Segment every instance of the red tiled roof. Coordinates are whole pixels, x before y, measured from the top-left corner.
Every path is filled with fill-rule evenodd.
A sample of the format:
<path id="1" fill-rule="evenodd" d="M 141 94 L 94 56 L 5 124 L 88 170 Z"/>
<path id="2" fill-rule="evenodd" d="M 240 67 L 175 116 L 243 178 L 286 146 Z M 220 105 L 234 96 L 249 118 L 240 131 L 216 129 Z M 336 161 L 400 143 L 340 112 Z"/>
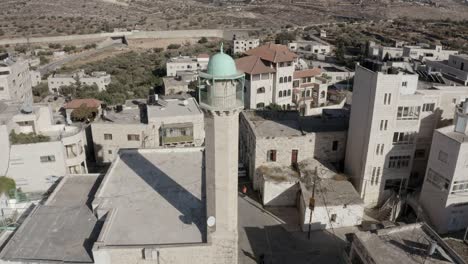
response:
<path id="1" fill-rule="evenodd" d="M 248 55 L 255 55 L 262 58 L 264 60 L 269 61 L 274 63 L 281 62 L 285 62 L 292 61 L 299 56 L 292 52 L 286 47 L 288 46 L 283 45 L 268 43 L 270 44 L 263 45 L 253 49 L 246 51 L 247 56 Z"/>
<path id="2" fill-rule="evenodd" d="M 75 109 L 79 108 L 83 104 L 87 106 L 87 107 L 96 108 L 100 107 L 102 103 L 102 101 L 95 99 L 90 98 L 88 99 L 75 99 L 65 104 L 65 109 Z"/>
<path id="3" fill-rule="evenodd" d="M 247 56 L 235 60 L 237 69 L 244 72 L 245 73 L 251 74 L 270 73 L 275 72 L 275 70 L 274 69 L 267 66 L 265 64 L 261 59 L 260 57 L 256 56 Z"/>
<path id="4" fill-rule="evenodd" d="M 321 74 L 321 69 L 319 68 L 314 68 L 310 69 L 298 71 L 295 71 L 293 75 L 295 80 L 296 79 L 307 77 L 313 77 L 317 76 Z"/>

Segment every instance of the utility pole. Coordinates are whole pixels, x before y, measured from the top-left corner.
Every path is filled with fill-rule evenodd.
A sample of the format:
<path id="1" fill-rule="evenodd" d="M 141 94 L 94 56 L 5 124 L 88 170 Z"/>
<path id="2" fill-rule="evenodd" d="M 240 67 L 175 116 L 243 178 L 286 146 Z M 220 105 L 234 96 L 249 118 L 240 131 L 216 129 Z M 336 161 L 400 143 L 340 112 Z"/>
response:
<path id="1" fill-rule="evenodd" d="M 314 175 L 313 184 L 312 196 L 309 201 L 309 208 L 311 212 L 310 213 L 309 225 L 308 236 L 308 240 L 310 240 L 311 231 L 311 227 L 312 217 L 315 206 L 315 191 L 316 187 L 317 171 L 317 167 L 315 167 L 315 171 Z"/>

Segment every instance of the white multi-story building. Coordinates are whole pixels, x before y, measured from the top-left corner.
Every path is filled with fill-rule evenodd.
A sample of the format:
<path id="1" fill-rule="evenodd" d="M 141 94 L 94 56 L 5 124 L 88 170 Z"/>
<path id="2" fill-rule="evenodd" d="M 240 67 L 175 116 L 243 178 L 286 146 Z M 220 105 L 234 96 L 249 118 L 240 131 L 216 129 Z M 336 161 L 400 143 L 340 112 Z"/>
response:
<path id="1" fill-rule="evenodd" d="M 434 72 L 438 72 L 442 74 L 445 78 L 456 81 L 464 85 L 468 85 L 468 55 L 464 54 L 460 54 L 458 55 L 449 55 L 448 60 L 438 61 L 427 60 L 426 63 L 428 72 L 430 73 Z"/>
<path id="2" fill-rule="evenodd" d="M 260 40 L 258 39 L 238 39 L 234 38 L 233 41 L 233 53 L 236 54 L 240 54 L 244 53 L 249 50 L 258 47 L 260 44 Z"/>
<path id="3" fill-rule="evenodd" d="M 326 106 L 327 102 L 328 80 L 322 77 L 321 78 L 321 70 L 318 68 L 311 69 L 299 71 L 295 71 L 293 77 L 293 101 L 297 108 L 301 113 L 303 115 L 309 115 L 310 109 Z"/>
<path id="4" fill-rule="evenodd" d="M 451 55 L 458 54 L 458 51 L 450 50 L 444 50 L 442 46 L 441 45 L 437 45 L 429 48 L 427 48 L 420 46 L 404 46 L 403 49 L 403 57 L 410 58 L 416 60 L 418 60 L 424 62 L 427 60 L 438 60 L 436 61 L 444 60 L 448 60 L 450 54 Z"/>
<path id="5" fill-rule="evenodd" d="M 247 74 L 245 92 L 246 104 L 246 108 L 262 108 L 272 103 L 279 105 L 284 109 L 290 109 L 293 107 L 292 100 L 292 84 L 294 71 L 298 56 L 292 52 L 284 45 L 268 44 L 247 51 L 246 54 L 250 56 L 239 58 L 236 62 L 238 69 Z"/>
<path id="6" fill-rule="evenodd" d="M 319 54 L 329 54 L 331 49 L 330 45 L 326 43 L 322 43 L 317 41 L 308 41 L 304 40 L 302 41 L 297 41 L 288 43 L 288 48 L 292 51 L 298 54 L 306 55 Z"/>
<path id="7" fill-rule="evenodd" d="M 384 59 L 387 55 L 388 53 L 388 57 L 389 59 L 396 58 L 402 58 L 403 56 L 403 47 L 393 47 L 377 45 L 373 42 L 369 42 L 368 47 L 368 56 L 372 58 L 373 57 L 374 57 L 380 60 Z"/>
<path id="8" fill-rule="evenodd" d="M 48 85 L 50 93 L 59 93 L 62 86 L 67 86 L 79 83 L 91 86 L 96 85 L 99 91 L 104 91 L 111 81 L 111 76 L 105 72 L 93 72 L 89 75 L 85 74 L 84 70 L 82 70 L 69 74 L 54 74 L 48 77 Z"/>
<path id="9" fill-rule="evenodd" d="M 354 87 L 345 163 L 345 172 L 351 176 L 354 185 L 367 205 L 377 205 L 394 193 L 400 193 L 405 190 L 409 180 L 412 186 L 420 184 L 426 169 L 427 159 L 431 143 L 433 130 L 442 124 L 444 119 L 449 119 L 456 104 L 468 96 L 468 87 L 431 87 L 418 89 L 418 76 L 410 73 L 393 68 L 386 69 L 382 64 L 374 64 L 368 63 L 367 67 L 358 66 L 354 80 Z"/>
<path id="10" fill-rule="evenodd" d="M 445 127 L 435 130 L 433 138 L 425 180 L 420 197 L 420 201 L 427 214 L 429 215 L 431 222 L 439 233 L 445 233 L 465 229 L 468 225 L 468 177 L 467 172 L 468 162 L 468 101 L 465 101 L 457 107 L 455 115 L 454 125 Z"/>
<path id="11" fill-rule="evenodd" d="M 201 54 L 196 57 L 184 56 L 180 56 L 171 58 L 166 62 L 166 66 L 167 76 L 177 76 L 177 72 L 182 71 L 191 71 L 195 73 L 202 70 L 206 70 L 208 63 L 209 59 L 209 55 L 205 54 Z"/>
<path id="12" fill-rule="evenodd" d="M 202 146 L 204 142 L 205 137 L 203 113 L 194 98 L 187 98 L 183 99 L 160 99 L 154 104 L 147 105 L 144 99 L 136 104 L 128 101 L 121 111 L 104 111 L 104 117 L 92 123 L 91 127 L 92 131 L 96 161 L 102 163 L 108 163 L 113 161 L 121 148 L 151 148 L 185 146 Z"/>
<path id="13" fill-rule="evenodd" d="M 17 60 L 11 57 L 7 54 L 0 54 L 0 100 L 27 101 L 25 100 L 32 102 L 32 87 L 31 78 L 28 61 L 19 59 Z"/>
<path id="14" fill-rule="evenodd" d="M 51 108 L 47 105 L 37 105 L 31 106 L 27 104 L 7 102 L 0 102 L 0 145 L 2 149 L 2 157 L 0 163 L 0 174 L 5 175 L 15 180 L 17 186 L 26 192 L 44 192 L 60 177 L 67 174 L 74 174 L 87 173 L 86 156 L 85 150 L 86 140 L 84 128 L 80 126 L 67 126 L 63 120 L 53 115 Z"/>

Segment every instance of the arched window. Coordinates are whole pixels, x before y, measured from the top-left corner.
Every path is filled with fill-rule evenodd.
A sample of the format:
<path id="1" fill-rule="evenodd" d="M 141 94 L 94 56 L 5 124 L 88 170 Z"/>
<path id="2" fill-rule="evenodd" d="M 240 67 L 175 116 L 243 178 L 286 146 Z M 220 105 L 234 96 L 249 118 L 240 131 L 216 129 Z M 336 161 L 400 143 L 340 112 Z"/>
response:
<path id="1" fill-rule="evenodd" d="M 279 79 L 279 83 L 283 83 L 283 77 L 280 77 Z"/>
<path id="2" fill-rule="evenodd" d="M 288 78 L 288 82 L 291 82 L 292 81 L 292 77 L 290 75 Z"/>
<path id="3" fill-rule="evenodd" d="M 265 93 L 265 87 L 261 87 L 257 89 L 257 92 L 258 94 Z"/>
<path id="4" fill-rule="evenodd" d="M 255 106 L 258 108 L 264 108 L 265 106 L 265 104 L 263 103 L 259 103 Z"/>
<path id="5" fill-rule="evenodd" d="M 282 91 L 279 91 L 279 97 L 282 97 Z"/>
<path id="6" fill-rule="evenodd" d="M 320 94 L 320 97 L 323 98 L 324 98 L 326 93 L 324 92 L 326 91 L 322 91 Z"/>
<path id="7" fill-rule="evenodd" d="M 289 97 L 290 95 L 291 97 L 291 90 L 289 89 L 287 93 Z"/>

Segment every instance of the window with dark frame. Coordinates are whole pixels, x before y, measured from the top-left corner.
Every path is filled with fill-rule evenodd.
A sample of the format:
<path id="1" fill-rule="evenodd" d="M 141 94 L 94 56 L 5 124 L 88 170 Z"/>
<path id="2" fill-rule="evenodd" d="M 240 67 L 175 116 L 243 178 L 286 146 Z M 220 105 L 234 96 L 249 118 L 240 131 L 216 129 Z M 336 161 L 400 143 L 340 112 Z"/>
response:
<path id="1" fill-rule="evenodd" d="M 276 150 L 268 150 L 267 153 L 267 161 L 272 162 L 276 162 L 276 154 L 277 154 Z"/>

